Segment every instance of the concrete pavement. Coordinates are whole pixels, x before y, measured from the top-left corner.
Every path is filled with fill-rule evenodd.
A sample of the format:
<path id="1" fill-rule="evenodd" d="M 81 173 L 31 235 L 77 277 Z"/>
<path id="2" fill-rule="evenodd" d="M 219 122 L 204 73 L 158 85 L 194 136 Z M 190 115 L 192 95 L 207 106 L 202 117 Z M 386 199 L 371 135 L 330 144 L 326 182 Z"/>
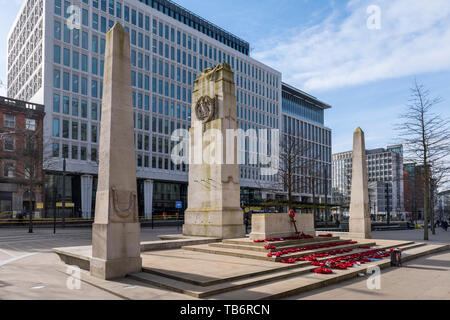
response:
<path id="1" fill-rule="evenodd" d="M 436 254 L 416 259 L 404 264 L 402 268 L 394 268 L 382 269 L 381 274 L 380 289 L 369 289 L 367 285 L 368 276 L 357 278 L 323 288 L 287 298 L 286 300 L 333 300 L 337 299 L 342 300 L 450 300 L 450 251 Z"/>
<path id="2" fill-rule="evenodd" d="M 89 245 L 91 241 L 91 228 L 70 228 L 57 230 L 57 234 L 53 235 L 53 229 L 36 228 L 34 234 L 28 234 L 26 228 L 15 228 L 13 229 L 0 229 L 0 299 L 122 299 L 126 298 L 139 299 L 144 291 L 147 299 L 163 300 L 188 299 L 188 296 L 149 286 L 143 287 L 141 283 L 128 279 L 109 283 L 101 289 L 94 284 L 99 280 L 90 278 L 88 273 L 82 271 L 80 289 L 71 290 L 67 284 L 70 279 L 67 266 L 60 261 L 56 254 L 50 252 L 51 248 L 84 245 Z M 381 290 L 368 290 L 366 284 L 367 277 L 359 278 L 293 297 L 289 299 L 346 299 L 350 300 L 361 299 L 450 299 L 450 253 L 446 251 L 407 262 L 403 268 L 390 268 L 382 270 Z M 423 230 L 403 230 L 373 232 L 372 237 L 382 239 L 423 241 Z M 159 234 L 177 234 L 182 232 L 175 227 L 165 228 L 143 228 L 141 234 L 142 241 L 158 240 Z M 430 233 L 430 242 L 443 243 L 450 243 L 450 233 L 438 228 L 436 236 Z"/>

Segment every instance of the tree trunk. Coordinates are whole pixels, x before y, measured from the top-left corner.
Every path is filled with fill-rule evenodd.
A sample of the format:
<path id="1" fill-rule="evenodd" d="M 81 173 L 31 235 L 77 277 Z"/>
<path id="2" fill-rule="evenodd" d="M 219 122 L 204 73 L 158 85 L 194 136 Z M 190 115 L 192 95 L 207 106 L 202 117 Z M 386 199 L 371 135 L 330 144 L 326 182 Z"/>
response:
<path id="1" fill-rule="evenodd" d="M 431 220 L 430 218 L 431 224 L 431 228 L 433 236 L 434 235 L 436 234 L 435 231 L 434 206 L 434 186 L 431 186 L 430 199 L 430 212 Z"/>

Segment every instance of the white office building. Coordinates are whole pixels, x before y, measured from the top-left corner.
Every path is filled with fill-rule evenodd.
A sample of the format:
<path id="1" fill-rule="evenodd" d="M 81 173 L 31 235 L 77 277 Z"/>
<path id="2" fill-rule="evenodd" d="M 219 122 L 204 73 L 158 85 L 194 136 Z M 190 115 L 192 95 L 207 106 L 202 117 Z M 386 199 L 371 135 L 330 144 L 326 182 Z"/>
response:
<path id="1" fill-rule="evenodd" d="M 191 97 L 194 79 L 204 69 L 226 61 L 235 73 L 238 123 L 241 129 L 279 129 L 281 117 L 281 73 L 251 58 L 248 43 L 174 3 L 166 0 L 71 0 L 25 0 L 9 34 L 8 40 L 7 95 L 12 98 L 24 100 L 45 105 L 44 140 L 47 152 L 46 210 L 50 216 L 55 202 L 61 200 L 63 157 L 67 163 L 66 198 L 75 203 L 75 215 L 92 218 L 95 199 L 99 133 L 101 115 L 102 81 L 106 32 L 118 21 L 130 33 L 136 154 L 140 216 L 150 217 L 153 212 L 175 210 L 175 201 L 182 201 L 186 208 L 188 166 L 173 164 L 170 158 L 172 143 L 169 136 L 177 128 L 189 128 Z M 242 189 L 260 187 L 262 183 L 270 183 L 274 177 L 260 175 L 259 164 L 241 164 L 241 185 Z"/>
<path id="2" fill-rule="evenodd" d="M 376 149 L 366 150 L 366 157 L 368 173 L 368 186 L 370 206 L 371 213 L 374 217 L 379 216 L 385 217 L 388 213 L 392 216 L 401 216 L 404 212 L 404 195 L 403 172 L 403 150 L 402 145 L 396 145 Z M 332 155 L 333 189 L 335 195 L 339 195 L 344 212 L 349 210 L 352 169 L 352 150 L 347 152 L 338 153 Z"/>

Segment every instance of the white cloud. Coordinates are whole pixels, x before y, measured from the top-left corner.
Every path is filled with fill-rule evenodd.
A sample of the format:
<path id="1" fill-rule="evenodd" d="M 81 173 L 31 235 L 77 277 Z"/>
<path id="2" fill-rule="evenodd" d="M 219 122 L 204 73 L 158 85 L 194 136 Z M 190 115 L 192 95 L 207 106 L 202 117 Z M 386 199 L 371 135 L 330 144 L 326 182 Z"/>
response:
<path id="1" fill-rule="evenodd" d="M 342 12 L 335 12 L 320 24 L 306 29 L 293 30 L 274 39 L 268 39 L 256 46 L 253 57 L 281 71 L 285 81 L 306 90 L 313 90 L 317 91 L 362 84 L 374 81 L 437 71 L 450 70 L 450 1 L 446 0 L 413 1 L 401 0 L 363 1 L 353 0 L 346 5 L 346 17 L 342 19 Z M 381 30 L 371 30 L 367 29 L 367 7 L 373 4 L 381 8 Z"/>

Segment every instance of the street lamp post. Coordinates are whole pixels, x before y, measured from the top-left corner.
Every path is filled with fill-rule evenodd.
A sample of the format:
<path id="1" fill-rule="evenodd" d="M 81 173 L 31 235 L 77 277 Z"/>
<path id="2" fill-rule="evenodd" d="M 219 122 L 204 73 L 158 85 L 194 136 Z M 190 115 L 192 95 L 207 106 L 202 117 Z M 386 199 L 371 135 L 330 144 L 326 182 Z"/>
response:
<path id="1" fill-rule="evenodd" d="M 387 183 L 385 184 L 386 200 L 386 205 L 387 219 L 387 223 L 389 226 L 390 222 L 390 211 L 389 188 L 389 183 Z"/>
<path id="2" fill-rule="evenodd" d="M 57 209 L 56 205 L 57 199 L 57 194 L 56 181 L 53 181 L 53 193 L 54 209 L 53 217 L 54 219 L 53 232 L 55 235 L 56 231 L 56 215 Z M 55 178 L 54 180 L 56 180 Z"/>
<path id="3" fill-rule="evenodd" d="M 31 189 L 29 189 L 29 202 L 30 206 L 29 211 L 29 229 L 28 233 L 33 233 L 33 223 L 32 216 L 33 212 L 32 203 L 31 199 L 32 193 Z"/>
<path id="4" fill-rule="evenodd" d="M 63 168 L 62 193 L 62 225 L 64 229 L 65 227 L 65 201 L 66 203 L 65 194 L 65 186 L 66 168 L 66 159 L 64 156 L 63 161 Z"/>

